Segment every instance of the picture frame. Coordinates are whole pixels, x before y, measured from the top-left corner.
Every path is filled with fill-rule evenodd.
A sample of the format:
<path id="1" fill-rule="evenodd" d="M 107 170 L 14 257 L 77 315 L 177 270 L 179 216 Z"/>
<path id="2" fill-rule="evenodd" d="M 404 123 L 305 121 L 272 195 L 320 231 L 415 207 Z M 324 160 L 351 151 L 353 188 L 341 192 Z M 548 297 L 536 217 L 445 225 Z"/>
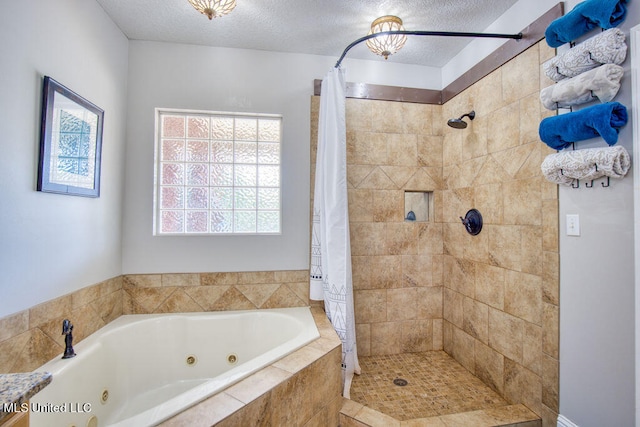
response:
<path id="1" fill-rule="evenodd" d="M 101 157 L 104 111 L 76 93 L 59 83 L 49 76 L 44 76 L 37 191 L 88 197 L 100 197 L 100 179 Z"/>

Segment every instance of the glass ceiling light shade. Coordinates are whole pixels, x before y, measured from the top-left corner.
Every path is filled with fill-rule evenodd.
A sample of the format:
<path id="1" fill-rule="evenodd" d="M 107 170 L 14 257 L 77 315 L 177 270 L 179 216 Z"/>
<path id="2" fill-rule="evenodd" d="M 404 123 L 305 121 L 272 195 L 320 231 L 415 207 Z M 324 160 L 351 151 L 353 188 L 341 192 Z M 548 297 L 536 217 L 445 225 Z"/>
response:
<path id="1" fill-rule="evenodd" d="M 402 34 L 393 34 L 389 35 L 384 35 L 372 38 L 367 40 L 366 43 L 369 49 L 374 53 L 388 59 L 388 56 L 397 52 L 403 47 L 407 39 L 406 35 Z M 372 22 L 369 35 L 389 31 L 404 31 L 405 29 L 402 25 L 402 21 L 398 16 L 386 15 L 378 18 Z"/>
<path id="2" fill-rule="evenodd" d="M 223 16 L 229 14 L 236 6 L 236 0 L 188 0 L 191 5 L 197 10 L 201 13 L 205 15 L 210 19 Z"/>

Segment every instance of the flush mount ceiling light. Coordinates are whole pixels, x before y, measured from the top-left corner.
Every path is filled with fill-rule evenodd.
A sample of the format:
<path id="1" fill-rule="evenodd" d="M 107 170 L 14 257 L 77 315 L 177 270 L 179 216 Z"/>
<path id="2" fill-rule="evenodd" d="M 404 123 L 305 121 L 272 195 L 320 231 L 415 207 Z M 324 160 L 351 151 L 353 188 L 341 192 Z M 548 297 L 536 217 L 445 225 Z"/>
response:
<path id="1" fill-rule="evenodd" d="M 210 19 L 223 16 L 229 14 L 236 6 L 236 0 L 188 0 L 191 5 L 197 10 L 201 13 L 205 15 Z"/>
<path id="2" fill-rule="evenodd" d="M 366 41 L 368 48 L 374 53 L 388 59 L 388 56 L 397 52 L 403 47 L 407 39 L 406 34 L 387 34 L 371 38 Z M 402 20 L 396 16 L 389 15 L 376 18 L 371 25 L 371 29 L 368 35 L 372 35 L 383 32 L 394 31 L 404 31 L 404 27 L 402 25 Z"/>

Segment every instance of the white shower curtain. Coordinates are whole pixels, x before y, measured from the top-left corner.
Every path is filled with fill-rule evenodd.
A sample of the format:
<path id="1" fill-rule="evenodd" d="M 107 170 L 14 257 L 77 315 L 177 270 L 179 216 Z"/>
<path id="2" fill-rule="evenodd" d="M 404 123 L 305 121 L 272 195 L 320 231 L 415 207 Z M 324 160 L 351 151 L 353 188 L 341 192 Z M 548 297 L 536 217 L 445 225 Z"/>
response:
<path id="1" fill-rule="evenodd" d="M 360 369 L 357 357 L 353 297 L 347 190 L 345 96 L 344 70 L 338 68 L 333 68 L 322 81 L 319 117 L 317 155 L 314 192 L 310 294 L 311 300 L 324 300 L 326 313 L 342 342 L 343 397 L 349 398 L 351 381 L 354 373 L 359 374 Z"/>

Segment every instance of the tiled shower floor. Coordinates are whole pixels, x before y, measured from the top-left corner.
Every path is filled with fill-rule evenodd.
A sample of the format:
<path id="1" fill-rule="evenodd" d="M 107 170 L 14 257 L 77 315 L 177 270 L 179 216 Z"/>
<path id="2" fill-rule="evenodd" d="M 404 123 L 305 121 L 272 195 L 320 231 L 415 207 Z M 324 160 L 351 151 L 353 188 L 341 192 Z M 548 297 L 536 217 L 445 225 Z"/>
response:
<path id="1" fill-rule="evenodd" d="M 379 356 L 359 357 L 362 374 L 354 376 L 350 392 L 352 400 L 401 421 L 506 406 L 508 403 L 443 351 L 432 351 L 428 352 Z M 407 386 L 397 386 L 393 382 L 397 377 L 407 381 Z"/>

